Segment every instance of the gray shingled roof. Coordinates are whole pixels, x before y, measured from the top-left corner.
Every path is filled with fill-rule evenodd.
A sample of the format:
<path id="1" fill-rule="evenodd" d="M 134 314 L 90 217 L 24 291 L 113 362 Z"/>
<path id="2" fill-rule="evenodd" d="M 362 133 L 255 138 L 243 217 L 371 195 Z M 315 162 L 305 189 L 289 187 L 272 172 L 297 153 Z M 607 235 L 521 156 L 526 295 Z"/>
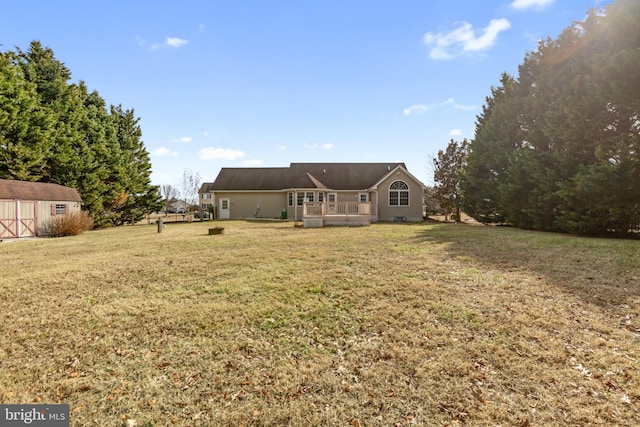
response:
<path id="1" fill-rule="evenodd" d="M 222 168 L 214 183 L 207 183 L 203 184 L 200 191 L 205 192 L 228 190 L 279 190 L 293 188 L 320 188 L 336 190 L 362 190 L 370 188 L 374 185 L 386 174 L 400 165 L 406 169 L 405 163 L 293 163 L 287 168 Z"/>
<path id="2" fill-rule="evenodd" d="M 36 200 L 45 201 L 56 201 L 83 202 L 77 190 L 57 184 L 32 182 L 13 180 L 0 179 L 0 199 Z"/>

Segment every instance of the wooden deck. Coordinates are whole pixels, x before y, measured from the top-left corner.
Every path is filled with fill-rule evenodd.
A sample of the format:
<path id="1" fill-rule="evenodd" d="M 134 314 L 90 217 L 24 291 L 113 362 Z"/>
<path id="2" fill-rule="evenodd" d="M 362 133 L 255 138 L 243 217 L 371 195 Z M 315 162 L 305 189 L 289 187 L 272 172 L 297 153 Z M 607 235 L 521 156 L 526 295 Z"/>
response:
<path id="1" fill-rule="evenodd" d="M 303 205 L 303 224 L 305 228 L 321 227 L 328 226 L 368 226 L 377 220 L 377 215 L 374 214 L 375 208 L 370 202 L 305 202 Z"/>

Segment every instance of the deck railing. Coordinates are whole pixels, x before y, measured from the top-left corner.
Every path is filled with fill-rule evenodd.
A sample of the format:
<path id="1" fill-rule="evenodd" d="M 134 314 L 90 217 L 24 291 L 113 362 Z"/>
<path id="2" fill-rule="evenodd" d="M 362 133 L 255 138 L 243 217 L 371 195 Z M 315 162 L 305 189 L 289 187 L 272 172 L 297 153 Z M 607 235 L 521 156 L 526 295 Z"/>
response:
<path id="1" fill-rule="evenodd" d="M 350 225 L 351 223 L 361 225 L 369 225 L 372 220 L 377 221 L 377 217 L 374 206 L 370 202 L 342 201 L 340 202 L 305 202 L 303 205 L 303 218 L 322 218 L 325 225 Z"/>
<path id="2" fill-rule="evenodd" d="M 303 205 L 303 216 L 337 215 L 371 215 L 371 202 L 357 202 L 343 201 L 341 202 L 305 202 Z"/>

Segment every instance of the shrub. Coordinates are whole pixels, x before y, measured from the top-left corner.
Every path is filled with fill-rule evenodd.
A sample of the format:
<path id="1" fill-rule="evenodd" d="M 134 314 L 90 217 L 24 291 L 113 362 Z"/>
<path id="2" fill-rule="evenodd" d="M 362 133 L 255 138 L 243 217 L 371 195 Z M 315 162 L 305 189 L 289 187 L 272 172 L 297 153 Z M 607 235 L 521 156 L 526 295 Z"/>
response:
<path id="1" fill-rule="evenodd" d="M 77 212 L 70 212 L 53 217 L 48 224 L 46 231 L 48 235 L 56 237 L 63 236 L 75 236 L 93 228 L 94 222 L 92 217 L 86 211 L 79 211 Z"/>

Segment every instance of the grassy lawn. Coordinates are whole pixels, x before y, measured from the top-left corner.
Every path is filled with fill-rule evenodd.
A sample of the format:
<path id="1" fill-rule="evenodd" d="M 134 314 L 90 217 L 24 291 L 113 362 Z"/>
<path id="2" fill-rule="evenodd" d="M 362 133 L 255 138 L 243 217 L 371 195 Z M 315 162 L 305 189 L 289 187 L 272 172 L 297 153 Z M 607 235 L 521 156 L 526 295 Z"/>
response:
<path id="1" fill-rule="evenodd" d="M 533 426 L 544 425 L 640 425 L 640 241 L 581 238 L 503 228 L 444 224 L 379 224 L 364 228 L 301 229 L 285 222 L 224 222 L 224 235 L 208 236 L 207 229 L 220 223 L 170 224 L 160 235 L 152 224 L 90 232 L 77 237 L 0 242 L 0 292 L 0 403 L 69 403 L 72 426 L 205 426 L 338 425 L 342 426 L 473 425 Z"/>

